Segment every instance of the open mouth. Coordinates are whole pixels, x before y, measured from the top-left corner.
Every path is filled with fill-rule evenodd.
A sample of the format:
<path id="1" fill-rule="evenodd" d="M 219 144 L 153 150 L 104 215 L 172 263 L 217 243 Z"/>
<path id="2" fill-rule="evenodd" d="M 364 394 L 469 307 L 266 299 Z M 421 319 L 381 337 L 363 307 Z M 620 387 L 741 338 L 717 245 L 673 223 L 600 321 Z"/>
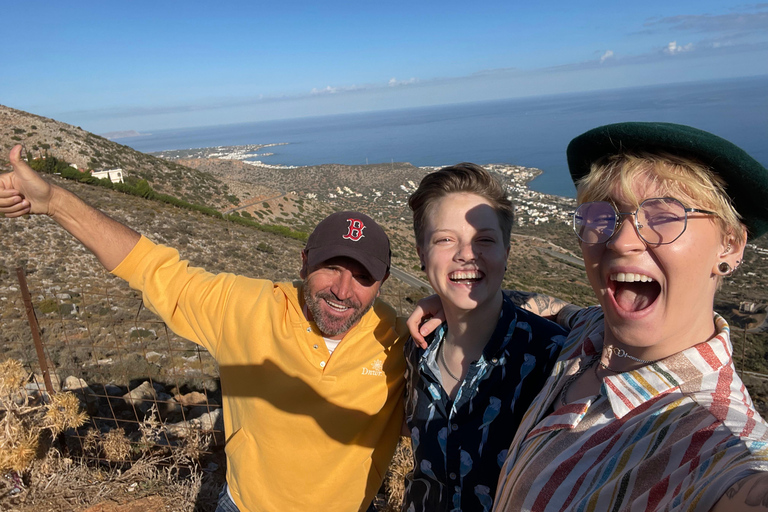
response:
<path id="1" fill-rule="evenodd" d="M 326 304 L 333 310 L 335 311 L 342 312 L 346 311 L 351 308 L 350 307 L 340 303 L 327 299 L 325 299 Z"/>
<path id="2" fill-rule="evenodd" d="M 651 277 L 643 274 L 631 273 L 621 273 L 615 273 L 610 275 L 611 288 L 616 302 L 620 309 L 629 312 L 639 312 L 649 307 L 659 296 L 661 289 L 660 285 Z"/>
<path id="3" fill-rule="evenodd" d="M 459 284 L 473 284 L 479 282 L 483 277 L 483 273 L 477 270 L 471 271 L 456 271 L 449 274 L 449 279 L 453 282 Z"/>

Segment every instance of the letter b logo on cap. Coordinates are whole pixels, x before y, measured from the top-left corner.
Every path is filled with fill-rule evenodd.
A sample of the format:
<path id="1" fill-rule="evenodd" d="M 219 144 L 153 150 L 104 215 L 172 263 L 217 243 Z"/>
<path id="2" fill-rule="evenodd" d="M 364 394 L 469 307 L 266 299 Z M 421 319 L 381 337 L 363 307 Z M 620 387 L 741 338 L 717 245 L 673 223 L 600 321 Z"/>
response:
<path id="1" fill-rule="evenodd" d="M 365 228 L 364 224 L 361 220 L 353 218 L 346 219 L 349 223 L 347 234 L 343 235 L 343 239 L 348 239 L 354 241 L 358 241 L 364 237 L 363 232 Z"/>

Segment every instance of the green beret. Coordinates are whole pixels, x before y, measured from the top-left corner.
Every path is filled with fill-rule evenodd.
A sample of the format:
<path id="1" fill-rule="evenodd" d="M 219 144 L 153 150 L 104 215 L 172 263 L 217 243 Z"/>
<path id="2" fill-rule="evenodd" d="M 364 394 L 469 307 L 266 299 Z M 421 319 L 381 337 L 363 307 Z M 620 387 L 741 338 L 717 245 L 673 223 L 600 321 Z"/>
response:
<path id="1" fill-rule="evenodd" d="M 748 239 L 755 239 L 768 231 L 768 170 L 739 147 L 716 135 L 688 126 L 669 123 L 645 122 L 627 122 L 602 126 L 586 132 L 572 140 L 567 149 L 567 158 L 570 171 L 574 183 L 590 172 L 592 163 L 604 156 L 626 152 L 662 150 L 672 154 L 689 157 L 709 167 L 726 181 L 726 191 L 748 230 Z"/>

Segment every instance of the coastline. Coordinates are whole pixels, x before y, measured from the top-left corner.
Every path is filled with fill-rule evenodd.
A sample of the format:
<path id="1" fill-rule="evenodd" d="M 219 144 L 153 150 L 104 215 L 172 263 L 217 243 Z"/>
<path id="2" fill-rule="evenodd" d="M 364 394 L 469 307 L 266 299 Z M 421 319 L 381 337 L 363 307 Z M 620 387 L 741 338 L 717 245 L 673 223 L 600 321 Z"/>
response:
<path id="1" fill-rule="evenodd" d="M 245 175 L 242 179 L 265 185 L 267 180 L 258 176 L 259 172 L 284 171 L 283 177 L 289 181 L 290 194 L 303 195 L 306 199 L 332 201 L 345 198 L 372 202 L 389 201 L 394 208 L 407 204 L 407 198 L 416 188 L 421 176 L 444 166 L 413 166 L 407 163 L 398 162 L 358 165 L 334 164 L 323 164 L 308 166 L 295 166 L 264 163 L 260 158 L 274 155 L 270 152 L 262 152 L 266 148 L 285 146 L 289 143 L 272 143 L 235 146 L 218 146 L 206 148 L 195 148 L 149 153 L 157 157 L 170 160 L 203 160 L 208 159 L 238 162 L 254 168 L 253 179 Z M 569 223 L 571 213 L 575 207 L 575 198 L 545 193 L 534 190 L 529 184 L 545 173 L 542 169 L 505 163 L 482 165 L 497 176 L 506 185 L 515 204 L 517 223 L 536 225 L 552 221 Z M 332 167 L 337 168 L 335 176 L 341 176 L 339 169 L 344 168 L 352 170 L 359 175 L 367 172 L 375 173 L 398 165 L 398 176 L 393 179 L 402 181 L 390 184 L 390 190 L 381 190 L 381 183 L 369 189 L 351 181 L 333 184 L 333 190 L 320 190 L 316 181 L 304 179 L 295 174 L 303 169 L 314 170 Z M 408 166 L 414 170 L 410 179 L 400 176 Z"/>

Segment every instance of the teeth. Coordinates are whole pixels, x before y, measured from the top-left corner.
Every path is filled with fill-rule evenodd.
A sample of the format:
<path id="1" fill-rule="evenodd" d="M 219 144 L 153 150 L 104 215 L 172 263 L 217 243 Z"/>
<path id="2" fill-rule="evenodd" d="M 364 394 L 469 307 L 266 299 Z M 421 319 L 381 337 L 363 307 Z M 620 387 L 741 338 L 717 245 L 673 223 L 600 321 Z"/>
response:
<path id="1" fill-rule="evenodd" d="M 480 273 L 476 271 L 457 271 L 459 272 L 454 272 L 449 276 L 453 280 L 471 280 L 480 279 Z"/>
<path id="2" fill-rule="evenodd" d="M 621 272 L 610 275 L 610 279 L 614 281 L 621 282 L 653 282 L 653 278 L 645 275 L 632 273 L 626 273 Z"/>
<path id="3" fill-rule="evenodd" d="M 338 311 L 344 311 L 350 308 L 347 308 L 349 307 L 340 304 L 334 303 L 330 301 L 326 300 L 326 303 L 332 308 Z"/>

